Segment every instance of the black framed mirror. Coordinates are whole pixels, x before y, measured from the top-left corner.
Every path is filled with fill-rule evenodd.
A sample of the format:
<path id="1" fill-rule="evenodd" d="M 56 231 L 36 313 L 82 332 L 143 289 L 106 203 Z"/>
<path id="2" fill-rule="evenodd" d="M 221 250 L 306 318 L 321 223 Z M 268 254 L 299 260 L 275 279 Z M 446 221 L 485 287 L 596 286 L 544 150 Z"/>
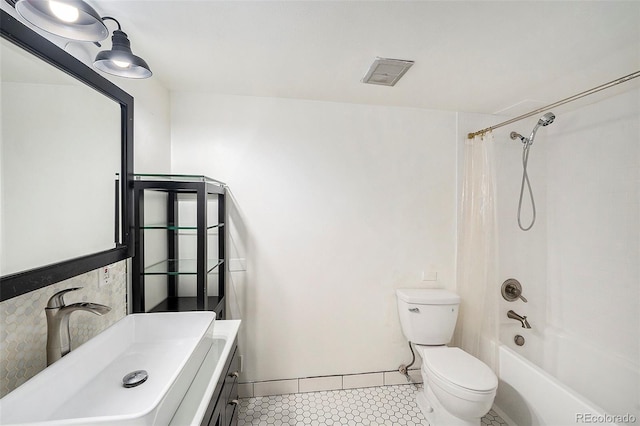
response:
<path id="1" fill-rule="evenodd" d="M 2 52 L 2 204 L 0 302 L 131 257 L 133 247 L 130 230 L 132 201 L 131 183 L 133 172 L 133 97 L 65 51 L 20 22 L 4 10 L 0 10 L 0 40 Z"/>

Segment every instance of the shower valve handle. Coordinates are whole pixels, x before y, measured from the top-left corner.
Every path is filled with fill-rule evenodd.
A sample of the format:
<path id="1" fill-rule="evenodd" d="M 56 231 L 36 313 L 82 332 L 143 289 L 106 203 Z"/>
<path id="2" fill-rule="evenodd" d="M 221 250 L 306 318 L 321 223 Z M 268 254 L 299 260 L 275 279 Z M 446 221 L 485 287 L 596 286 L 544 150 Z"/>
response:
<path id="1" fill-rule="evenodd" d="M 514 287 L 507 287 L 506 292 L 509 296 L 513 298 L 514 300 L 520 298 L 523 302 L 528 303 L 527 299 L 523 296 L 522 297 L 521 291 Z"/>
<path id="2" fill-rule="evenodd" d="M 512 302 L 520 298 L 523 302 L 528 303 L 527 299 L 522 295 L 522 287 L 520 283 L 516 279 L 510 278 L 503 283 L 502 288 L 502 295 L 505 300 Z"/>

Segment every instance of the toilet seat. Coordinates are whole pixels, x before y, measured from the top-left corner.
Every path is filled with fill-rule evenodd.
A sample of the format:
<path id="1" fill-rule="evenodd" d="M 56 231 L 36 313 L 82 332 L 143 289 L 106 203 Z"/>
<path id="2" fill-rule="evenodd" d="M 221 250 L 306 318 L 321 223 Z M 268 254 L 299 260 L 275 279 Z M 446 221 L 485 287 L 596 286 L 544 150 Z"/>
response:
<path id="1" fill-rule="evenodd" d="M 465 399 L 472 400 L 494 394 L 498 385 L 498 380 L 495 374 L 486 364 L 469 354 L 458 348 L 448 347 L 418 347 L 418 351 L 423 359 L 423 367 L 429 379 L 435 382 L 442 388 L 453 394 Z"/>

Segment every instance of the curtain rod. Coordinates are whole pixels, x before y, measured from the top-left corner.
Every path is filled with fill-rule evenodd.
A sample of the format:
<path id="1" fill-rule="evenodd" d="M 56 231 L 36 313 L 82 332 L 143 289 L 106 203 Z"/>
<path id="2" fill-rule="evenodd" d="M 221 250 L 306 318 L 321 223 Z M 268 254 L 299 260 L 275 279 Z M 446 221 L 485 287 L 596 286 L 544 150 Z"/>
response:
<path id="1" fill-rule="evenodd" d="M 493 130 L 543 112 L 556 107 L 562 105 L 598 92 L 600 91 L 631 80 L 640 76 L 640 70 L 633 73 L 593 88 L 556 102 L 511 119 L 481 130 L 468 134 L 466 138 L 471 139 L 478 135 L 481 135 Z"/>

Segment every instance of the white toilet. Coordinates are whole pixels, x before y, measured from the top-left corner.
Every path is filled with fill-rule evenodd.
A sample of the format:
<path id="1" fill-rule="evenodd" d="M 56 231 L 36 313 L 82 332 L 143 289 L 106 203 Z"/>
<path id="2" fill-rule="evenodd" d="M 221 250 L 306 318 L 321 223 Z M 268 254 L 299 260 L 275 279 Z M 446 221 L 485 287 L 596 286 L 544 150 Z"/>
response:
<path id="1" fill-rule="evenodd" d="M 495 398 L 498 380 L 493 371 L 485 364 L 476 358 L 460 349 L 446 346 L 452 338 L 457 319 L 460 297 L 452 292 L 440 289 L 396 289 L 400 320 L 405 337 L 414 344 L 423 362 L 421 369 L 424 387 L 417 397 L 417 403 L 431 426 L 447 426 L 452 425 L 477 426 L 481 425 L 481 419 L 490 409 Z"/>

